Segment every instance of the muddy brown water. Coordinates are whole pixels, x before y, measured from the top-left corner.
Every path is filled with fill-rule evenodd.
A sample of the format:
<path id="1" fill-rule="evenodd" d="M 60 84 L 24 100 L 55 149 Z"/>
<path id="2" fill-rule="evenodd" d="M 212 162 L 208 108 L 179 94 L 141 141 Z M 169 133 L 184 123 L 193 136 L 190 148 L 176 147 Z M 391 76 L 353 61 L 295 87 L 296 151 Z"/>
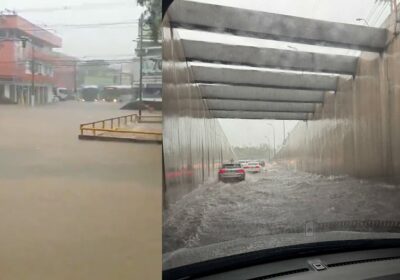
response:
<path id="1" fill-rule="evenodd" d="M 80 103 L 72 101 L 31 108 L 0 104 L 0 279 L 41 279 L 161 279 L 161 145 L 86 141 L 78 140 L 79 124 L 106 118 L 133 113 L 119 110 L 120 104 L 98 103 Z"/>

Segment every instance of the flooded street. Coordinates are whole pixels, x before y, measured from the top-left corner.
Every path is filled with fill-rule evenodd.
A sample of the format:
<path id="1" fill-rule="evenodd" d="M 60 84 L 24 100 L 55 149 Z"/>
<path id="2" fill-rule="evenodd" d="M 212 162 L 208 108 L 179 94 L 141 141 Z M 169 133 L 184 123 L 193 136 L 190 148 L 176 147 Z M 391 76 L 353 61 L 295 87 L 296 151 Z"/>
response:
<path id="1" fill-rule="evenodd" d="M 122 104 L 110 103 L 94 103 L 69 101 L 32 108 L 10 105 L 0 105 L 0 248 L 0 279 L 140 279 L 159 279 L 161 261 L 157 262 L 161 248 L 161 145 L 87 141 L 78 140 L 79 124 L 132 113 L 118 109 Z"/>
<path id="2" fill-rule="evenodd" d="M 267 171 L 260 174 L 247 174 L 246 181 L 232 184 L 210 182 L 199 187 L 182 198 L 168 210 L 164 217 L 164 253 L 171 252 L 179 249 L 201 247 L 222 242 L 264 236 L 270 236 L 280 234 L 299 234 L 303 237 L 305 233 L 306 224 L 310 224 L 313 231 L 326 232 L 332 231 L 395 232 L 400 230 L 400 206 L 398 202 L 400 198 L 400 186 L 365 181 L 345 176 L 328 177 L 302 172 L 290 171 L 276 164 Z"/>

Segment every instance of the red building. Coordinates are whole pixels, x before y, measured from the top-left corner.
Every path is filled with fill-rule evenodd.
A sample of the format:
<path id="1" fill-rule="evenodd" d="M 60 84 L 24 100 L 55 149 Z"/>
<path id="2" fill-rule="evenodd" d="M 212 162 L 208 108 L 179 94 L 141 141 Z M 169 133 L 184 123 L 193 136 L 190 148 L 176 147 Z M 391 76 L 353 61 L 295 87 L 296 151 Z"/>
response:
<path id="1" fill-rule="evenodd" d="M 60 59 L 60 54 L 54 52 L 53 48 L 60 48 L 62 44 L 61 38 L 46 30 L 32 23 L 17 15 L 0 15 L 0 99 L 7 99 L 13 102 L 25 104 L 41 104 L 53 101 L 53 88 L 56 87 L 60 78 L 55 76 L 56 68 L 58 73 L 65 64 L 61 64 Z M 32 68 L 34 68 L 34 74 L 32 74 Z M 70 66 L 65 66 L 70 69 Z"/>

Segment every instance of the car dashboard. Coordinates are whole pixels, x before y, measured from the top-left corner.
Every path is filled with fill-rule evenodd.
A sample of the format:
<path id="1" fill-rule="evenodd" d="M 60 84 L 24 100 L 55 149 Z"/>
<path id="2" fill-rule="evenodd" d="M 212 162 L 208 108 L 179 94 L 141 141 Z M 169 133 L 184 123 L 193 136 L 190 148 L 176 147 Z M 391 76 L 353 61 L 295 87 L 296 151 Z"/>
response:
<path id="1" fill-rule="evenodd" d="M 224 279 L 237 280 L 262 280 L 266 279 L 297 280 L 313 280 L 322 279 L 327 280 L 350 279 L 387 280 L 400 279 L 400 248 L 382 249 L 329 254 L 280 261 L 247 267 L 194 279 L 211 280 L 220 280 Z"/>

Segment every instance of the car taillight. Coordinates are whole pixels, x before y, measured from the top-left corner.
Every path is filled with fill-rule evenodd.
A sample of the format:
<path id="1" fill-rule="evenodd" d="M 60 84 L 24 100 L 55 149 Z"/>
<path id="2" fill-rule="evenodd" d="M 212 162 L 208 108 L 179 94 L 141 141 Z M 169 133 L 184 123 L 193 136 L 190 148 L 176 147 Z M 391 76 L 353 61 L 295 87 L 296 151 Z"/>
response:
<path id="1" fill-rule="evenodd" d="M 246 172 L 245 171 L 244 169 L 239 169 L 237 172 L 242 174 Z"/>
<path id="2" fill-rule="evenodd" d="M 221 174 L 225 173 L 226 170 L 224 169 L 220 169 L 219 172 L 219 174 Z"/>

